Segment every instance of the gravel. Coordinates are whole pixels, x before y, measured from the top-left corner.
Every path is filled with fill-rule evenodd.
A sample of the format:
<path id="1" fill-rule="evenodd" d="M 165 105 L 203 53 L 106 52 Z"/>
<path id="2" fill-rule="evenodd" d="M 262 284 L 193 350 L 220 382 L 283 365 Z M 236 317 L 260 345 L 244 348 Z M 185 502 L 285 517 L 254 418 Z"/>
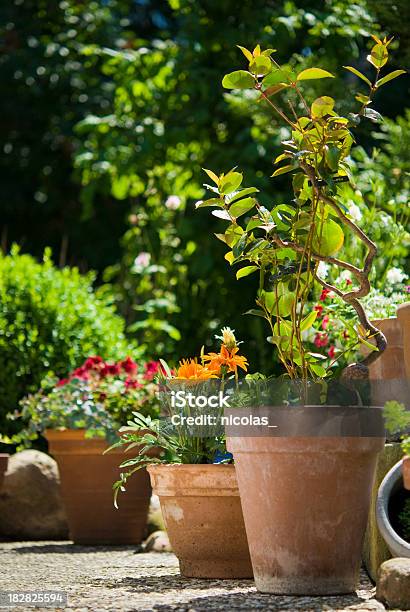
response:
<path id="1" fill-rule="evenodd" d="M 356 593 L 348 596 L 312 597 L 276 596 L 257 593 L 252 580 L 206 580 L 182 578 L 179 574 L 177 558 L 171 553 L 135 553 L 135 548 L 127 546 L 117 547 L 84 547 L 65 542 L 9 542 L 0 544 L 0 591 L 33 591 L 37 590 L 62 591 L 68 594 L 68 606 L 63 610 L 80 612 L 131 611 L 178 611 L 182 612 L 252 610 L 294 610 L 314 611 L 337 610 L 385 610 L 384 606 L 374 598 L 375 590 L 363 571 L 360 586 Z M 7 609 L 16 611 L 34 609 L 26 606 Z"/>

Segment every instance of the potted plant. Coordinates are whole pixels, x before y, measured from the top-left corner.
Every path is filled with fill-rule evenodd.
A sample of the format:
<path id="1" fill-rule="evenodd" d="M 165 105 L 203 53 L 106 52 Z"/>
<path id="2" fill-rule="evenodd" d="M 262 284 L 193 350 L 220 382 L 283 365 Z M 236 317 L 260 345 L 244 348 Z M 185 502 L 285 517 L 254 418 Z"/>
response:
<path id="1" fill-rule="evenodd" d="M 307 427 L 312 432 L 321 410 L 330 417 L 341 409 L 331 406 L 309 406 L 310 380 L 321 385 L 338 375 L 349 388 L 355 380 L 367 380 L 371 365 L 386 348 L 386 340 L 382 332 L 370 322 L 360 301 L 370 290 L 369 274 L 378 249 L 339 202 L 340 183 L 349 181 L 349 153 L 355 141 L 354 130 L 365 118 L 378 122 L 381 116 L 372 107 L 373 95 L 389 81 L 405 72 L 399 69 L 381 77 L 381 70 L 387 62 L 390 40 L 374 37 L 374 44 L 367 59 L 376 72 L 373 81 L 353 67 L 346 68 L 366 84 L 366 93 L 356 93 L 357 110 L 342 117 L 335 99 L 325 94 L 308 103 L 302 91 L 306 80 L 335 78 L 328 71 L 313 67 L 298 72 L 289 65 L 279 65 L 273 49 L 262 50 L 258 44 L 253 51 L 240 47 L 247 61 L 247 69 L 228 73 L 221 83 L 227 89 L 249 90 L 248 97 L 267 105 L 285 126 L 289 135 L 283 143 L 283 152 L 273 161 L 277 166 L 272 177 L 292 173 L 292 192 L 288 202 L 265 207 L 258 200 L 256 187 L 242 187 L 243 176 L 236 168 L 223 175 L 205 169 L 211 181 L 211 198 L 197 203 L 197 208 L 214 207 L 213 215 L 228 222 L 228 227 L 216 236 L 229 248 L 225 258 L 231 265 L 242 264 L 236 275 L 238 279 L 259 273 L 259 286 L 255 308 L 247 313 L 265 319 L 269 333 L 268 341 L 274 346 L 288 380 L 300 382 L 300 402 L 306 409 L 303 413 L 304 428 L 298 429 L 299 410 L 288 410 L 288 422 L 299 435 L 254 437 L 250 435 L 228 438 L 227 446 L 234 456 L 245 523 L 257 588 L 264 592 L 291 594 L 334 594 L 354 591 L 357 583 L 364 534 L 377 455 L 384 445 L 384 432 L 380 422 L 372 434 L 363 434 L 359 427 L 349 435 L 303 435 Z M 312 296 L 319 293 L 335 295 L 353 309 L 358 319 L 354 336 L 371 351 L 361 362 L 338 368 L 341 354 L 326 364 L 322 355 L 309 349 L 305 339 L 317 317 L 317 311 L 305 308 Z M 342 252 L 346 230 L 365 246 L 364 262 L 345 261 Z M 346 289 L 321 277 L 319 264 L 323 263 L 351 273 L 353 282 Z M 370 408 L 346 406 L 346 418 L 352 418 L 358 424 L 375 417 Z"/>
<path id="2" fill-rule="evenodd" d="M 115 431 L 130 418 L 133 410 L 138 408 L 145 416 L 156 416 L 158 412 L 158 402 L 155 394 L 157 387 L 153 380 L 159 366 L 158 362 L 149 362 L 140 368 L 130 357 L 116 363 L 106 362 L 100 357 L 90 357 L 63 380 L 46 379 L 39 392 L 24 399 L 21 403 L 22 409 L 19 415 L 28 422 L 25 430 L 17 436 L 19 441 L 35 439 L 42 431 L 49 442 L 49 451 L 58 462 L 63 497 L 67 513 L 71 540 L 78 544 L 114 544 L 139 543 L 144 538 L 151 490 L 148 474 L 143 469 L 132 483 L 130 493 L 119 511 L 115 509 L 112 502 L 111 483 L 119 476 L 118 455 L 102 455 L 115 438 Z"/>
<path id="3" fill-rule="evenodd" d="M 232 455 L 227 453 L 223 433 L 216 429 L 204 430 L 193 428 L 181 419 L 193 418 L 193 407 L 182 399 L 186 392 L 191 396 L 208 398 L 213 388 L 219 395 L 228 377 L 238 377 L 238 367 L 246 370 L 247 360 L 240 355 L 235 336 L 231 330 L 225 329 L 222 336 L 220 352 L 182 361 L 173 373 L 164 361 L 160 396 L 164 399 L 166 417 L 154 420 L 135 412 L 133 420 L 120 430 L 120 439 L 112 448 L 125 447 L 139 450 L 135 456 L 121 464 L 122 472 L 120 479 L 114 486 L 116 500 L 119 491 L 124 490 L 129 477 L 147 466 L 154 491 L 159 497 L 164 520 L 172 548 L 179 560 L 181 574 L 186 577 L 207 578 L 249 578 L 253 576 Z M 172 397 L 178 397 L 177 408 L 171 409 Z M 174 414 L 180 420 L 176 424 L 171 420 Z"/>

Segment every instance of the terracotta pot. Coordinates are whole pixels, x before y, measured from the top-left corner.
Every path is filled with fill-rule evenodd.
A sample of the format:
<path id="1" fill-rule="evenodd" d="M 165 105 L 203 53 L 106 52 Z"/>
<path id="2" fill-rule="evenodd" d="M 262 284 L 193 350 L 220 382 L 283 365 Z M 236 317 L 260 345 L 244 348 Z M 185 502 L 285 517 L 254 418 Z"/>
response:
<path id="1" fill-rule="evenodd" d="M 402 327 L 397 316 L 392 318 L 377 320 L 371 322 L 385 335 L 387 342 L 387 347 L 383 353 L 370 365 L 369 369 L 370 379 L 377 380 L 405 379 L 405 371 L 403 347 L 403 336 Z M 365 353 L 369 352 L 366 348 Z"/>
<path id="2" fill-rule="evenodd" d="M 399 306 L 397 310 L 397 316 L 400 322 L 402 328 L 403 342 L 404 359 L 405 371 L 408 379 L 410 379 L 410 301 Z"/>
<path id="3" fill-rule="evenodd" d="M 408 490 L 410 490 L 410 456 L 405 456 L 404 458 L 403 456 L 402 466 L 403 480 L 404 488 Z"/>
<path id="4" fill-rule="evenodd" d="M 268 593 L 300 595 L 327 595 L 353 592 L 357 585 L 363 543 L 378 452 L 383 448 L 384 438 L 336 437 L 233 437 L 228 439 L 228 448 L 234 455 L 246 529 L 257 590 Z"/>
<path id="5" fill-rule="evenodd" d="M 6 474 L 8 463 L 9 455 L 7 454 L 0 454 L 0 490 L 1 488 L 3 483 L 4 477 L 5 472 Z"/>
<path id="6" fill-rule="evenodd" d="M 252 578 L 253 576 L 234 465 L 187 465 L 171 464 L 169 465 L 153 465 L 148 467 L 154 492 L 159 496 L 163 515 L 172 548 L 179 560 L 181 574 L 186 577 L 225 579 L 232 578 Z"/>
<path id="7" fill-rule="evenodd" d="M 144 469 L 133 475 L 127 486 L 127 492 L 120 497 L 118 510 L 114 507 L 112 485 L 119 477 L 120 472 L 119 465 L 124 457 L 123 451 L 117 449 L 105 455 L 102 454 L 107 447 L 107 442 L 102 439 L 85 439 L 83 430 L 67 430 L 61 431 L 47 430 L 45 434 L 49 444 L 49 451 L 57 461 L 59 468 L 63 498 L 67 514 L 71 539 L 78 544 L 138 544 L 144 539 L 151 491 L 148 475 Z"/>

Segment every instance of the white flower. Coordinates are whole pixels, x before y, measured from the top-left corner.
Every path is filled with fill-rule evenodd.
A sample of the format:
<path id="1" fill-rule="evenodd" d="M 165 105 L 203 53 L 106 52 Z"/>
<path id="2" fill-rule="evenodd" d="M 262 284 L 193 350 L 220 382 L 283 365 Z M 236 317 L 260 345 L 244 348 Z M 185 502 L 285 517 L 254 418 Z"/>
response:
<path id="1" fill-rule="evenodd" d="M 406 275 L 401 269 L 397 268 L 392 268 L 387 272 L 386 279 L 387 283 L 391 285 L 397 284 L 403 282 L 405 278 L 406 280 Z"/>
<path id="2" fill-rule="evenodd" d="M 165 202 L 165 206 L 170 210 L 176 210 L 180 207 L 181 203 L 181 199 L 178 196 L 174 195 L 170 195 Z"/>
<path id="3" fill-rule="evenodd" d="M 323 279 L 327 278 L 329 270 L 329 266 L 326 262 L 320 261 L 318 266 L 317 273 L 318 271 L 318 276 Z"/>
<path id="4" fill-rule="evenodd" d="M 349 206 L 349 214 L 351 218 L 355 221 L 359 222 L 362 218 L 362 213 L 360 209 L 354 202 L 350 201 Z"/>
<path id="5" fill-rule="evenodd" d="M 336 285 L 343 283 L 343 282 L 348 280 L 350 281 L 352 280 L 351 276 L 351 272 L 348 270 L 343 270 L 340 274 L 336 280 Z"/>
<path id="6" fill-rule="evenodd" d="M 135 258 L 134 262 L 134 266 L 137 268 L 145 268 L 149 266 L 150 264 L 151 257 L 150 253 L 146 252 L 140 252 L 138 256 Z"/>

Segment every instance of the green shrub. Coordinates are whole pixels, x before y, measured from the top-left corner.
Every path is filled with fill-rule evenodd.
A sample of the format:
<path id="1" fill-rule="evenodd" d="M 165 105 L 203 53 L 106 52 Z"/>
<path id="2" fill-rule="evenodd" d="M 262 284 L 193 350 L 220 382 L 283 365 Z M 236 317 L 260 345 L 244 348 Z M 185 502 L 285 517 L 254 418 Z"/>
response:
<path id="1" fill-rule="evenodd" d="M 126 354 L 128 345 L 124 335 L 124 321 L 116 313 L 108 297 L 98 298 L 93 290 L 93 274 L 81 275 L 76 268 L 56 269 L 51 262 L 49 249 L 45 252 L 42 264 L 29 255 L 21 255 L 16 245 L 9 256 L 0 254 L 0 434 L 12 433 L 12 425 L 6 419 L 6 414 L 16 409 L 21 398 L 31 392 L 35 392 L 46 374 L 52 372 L 59 377 L 63 377 L 89 355 L 101 355 L 104 359 L 121 357 Z"/>

